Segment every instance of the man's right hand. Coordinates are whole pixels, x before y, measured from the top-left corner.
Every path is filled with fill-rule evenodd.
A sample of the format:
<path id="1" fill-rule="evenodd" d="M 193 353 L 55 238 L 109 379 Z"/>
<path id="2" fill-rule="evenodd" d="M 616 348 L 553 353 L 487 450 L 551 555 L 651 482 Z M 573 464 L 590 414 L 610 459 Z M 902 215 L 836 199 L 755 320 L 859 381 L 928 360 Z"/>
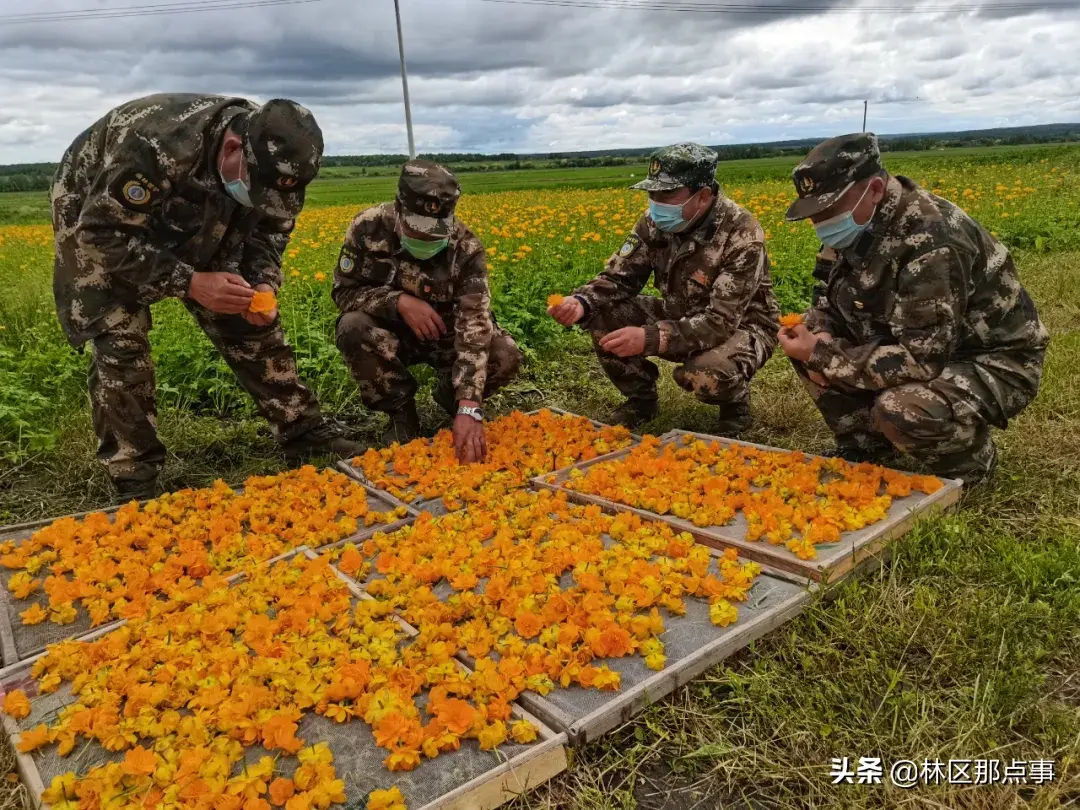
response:
<path id="1" fill-rule="evenodd" d="M 584 307 L 579 299 L 573 296 L 568 296 L 561 303 L 553 307 L 548 307 L 548 313 L 558 322 L 564 326 L 569 327 L 577 323 L 584 317 L 585 313 Z"/>
<path id="2" fill-rule="evenodd" d="M 188 292 L 188 296 L 210 311 L 221 314 L 239 314 L 247 312 L 254 292 L 246 280 L 235 274 L 219 272 L 195 272 L 192 276 Z"/>
<path id="3" fill-rule="evenodd" d="M 436 311 L 426 302 L 413 296 L 403 293 L 398 297 L 397 306 L 398 312 L 417 338 L 424 341 L 436 341 L 446 333 L 446 327 L 443 321 Z"/>

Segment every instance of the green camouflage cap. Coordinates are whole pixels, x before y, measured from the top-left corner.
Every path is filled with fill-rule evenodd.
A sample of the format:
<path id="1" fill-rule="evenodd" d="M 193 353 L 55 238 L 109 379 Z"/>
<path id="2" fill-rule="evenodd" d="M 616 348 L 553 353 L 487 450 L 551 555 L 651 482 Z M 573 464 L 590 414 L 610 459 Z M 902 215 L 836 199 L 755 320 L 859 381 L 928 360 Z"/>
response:
<path id="1" fill-rule="evenodd" d="M 296 102 L 276 98 L 266 103 L 237 122 L 236 131 L 244 137 L 251 200 L 255 208 L 272 217 L 288 220 L 298 216 L 304 205 L 305 187 L 319 172 L 324 145 L 322 132 L 311 112 Z"/>
<path id="2" fill-rule="evenodd" d="M 646 179 L 630 187 L 647 191 L 667 191 L 685 187 L 700 188 L 714 183 L 718 157 L 717 153 L 707 147 L 694 143 L 681 143 L 659 149 L 653 154 Z"/>
<path id="3" fill-rule="evenodd" d="M 828 209 L 853 185 L 884 170 L 876 136 L 872 133 L 854 133 L 827 140 L 815 147 L 793 171 L 792 176 L 799 197 L 787 210 L 786 219 L 792 221 L 805 219 Z"/>
<path id="4" fill-rule="evenodd" d="M 404 164 L 399 180 L 397 199 L 401 206 L 403 219 L 411 230 L 441 238 L 451 235 L 454 222 L 454 210 L 461 193 L 459 182 L 450 170 L 434 162 L 414 159 Z"/>

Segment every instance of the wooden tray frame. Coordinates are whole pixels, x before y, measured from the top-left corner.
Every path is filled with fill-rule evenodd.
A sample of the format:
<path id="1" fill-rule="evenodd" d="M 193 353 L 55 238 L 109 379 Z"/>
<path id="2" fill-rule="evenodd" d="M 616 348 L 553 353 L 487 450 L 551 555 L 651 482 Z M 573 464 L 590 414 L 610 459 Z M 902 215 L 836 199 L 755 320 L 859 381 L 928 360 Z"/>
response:
<path id="1" fill-rule="evenodd" d="M 358 528 L 357 532 L 337 543 L 364 541 L 378 531 L 394 531 L 408 524 L 419 513 L 415 508 L 403 503 L 389 493 L 377 489 L 354 475 L 349 475 L 350 480 L 359 485 L 367 494 L 369 498 L 377 500 L 383 508 L 376 509 L 381 513 L 403 507 L 407 512 L 407 517 L 390 523 Z M 0 663 L 3 667 L 0 671 L 0 679 L 7 670 L 13 670 L 21 663 L 14 636 L 14 629 L 8 616 L 7 606 L 10 597 L 6 589 L 0 587 Z M 80 519 L 94 513 L 114 514 L 127 503 L 100 509 L 81 512 L 53 518 L 0 527 L 0 542 L 10 539 L 11 535 L 41 528 L 63 518 Z M 98 632 L 105 629 L 114 629 L 124 624 L 126 620 L 114 620 L 106 625 L 70 635 L 58 640 L 90 640 L 97 636 Z M 301 546 L 265 562 L 275 562 L 307 547 Z M 29 654 L 21 661 L 33 661 L 45 654 L 43 649 Z M 241 492 L 244 487 L 236 486 L 234 490 Z M 339 472 L 344 472 L 336 468 L 327 468 Z M 146 500 L 138 502 L 145 505 Z"/>
<path id="2" fill-rule="evenodd" d="M 538 728 L 538 742 L 526 750 L 432 801 L 420 806 L 418 810 L 493 810 L 565 771 L 568 765 L 567 734 L 553 731 L 541 720 L 516 703 L 512 705 L 512 718 L 528 720 Z M 32 756 L 18 751 L 17 746 L 21 733 L 14 718 L 0 712 L 4 731 L 12 748 L 20 778 L 27 789 L 35 809 L 46 810 L 51 806 L 41 801 L 41 796 L 46 787 Z M 34 663 L 43 653 L 0 671 L 0 694 L 8 686 L 21 681 L 24 674 L 28 677 Z M 373 600 L 354 580 L 335 567 L 330 567 L 357 600 Z M 300 555 L 314 560 L 320 555 L 308 546 L 300 546 L 263 563 L 269 565 Z M 77 640 L 91 641 L 117 629 L 126 622 L 120 621 L 113 625 L 99 628 Z M 408 637 L 415 637 L 420 633 L 399 617 L 395 618 Z M 239 573 L 230 578 L 231 585 L 243 578 Z M 464 664 L 458 660 L 458 666 L 465 668 Z"/>
<path id="3" fill-rule="evenodd" d="M 571 490 L 561 485 L 574 469 L 585 470 L 596 464 L 617 459 L 629 454 L 631 447 L 575 465 L 570 468 L 536 477 L 532 482 L 534 487 L 565 493 L 568 499 L 577 503 L 597 505 L 609 512 L 628 512 L 649 520 L 659 520 L 689 533 L 699 542 L 717 549 L 734 548 L 745 558 L 825 584 L 834 584 L 848 577 L 857 569 L 879 557 L 891 542 L 907 533 L 918 519 L 934 511 L 946 511 L 955 505 L 960 498 L 962 482 L 951 479 L 941 479 L 945 485 L 938 491 L 866 528 L 867 535 L 856 541 L 842 539 L 836 543 L 817 546 L 819 556 L 814 560 L 801 560 L 783 546 L 761 541 L 749 541 L 727 527 L 699 527 L 669 515 L 661 515 L 596 496 Z M 674 430 L 659 436 L 661 445 L 674 443 L 687 436 L 728 445 L 743 445 L 771 452 L 790 452 L 779 448 L 683 430 Z"/>

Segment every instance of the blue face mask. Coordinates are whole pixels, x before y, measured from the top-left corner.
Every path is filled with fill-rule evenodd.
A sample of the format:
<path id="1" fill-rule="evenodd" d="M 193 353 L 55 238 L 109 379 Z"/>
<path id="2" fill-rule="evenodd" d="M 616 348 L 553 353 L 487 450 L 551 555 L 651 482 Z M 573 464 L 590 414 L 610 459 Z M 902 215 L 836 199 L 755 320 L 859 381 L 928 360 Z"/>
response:
<path id="1" fill-rule="evenodd" d="M 649 215 L 658 229 L 665 232 L 673 233 L 681 231 L 686 227 L 687 223 L 683 215 L 684 204 L 665 204 L 649 199 Z"/>
<path id="2" fill-rule="evenodd" d="M 224 178 L 223 165 L 219 169 L 219 175 L 227 193 L 237 202 L 243 206 L 250 208 L 254 206 L 250 196 L 250 187 L 241 179 L 229 181 Z"/>
<path id="3" fill-rule="evenodd" d="M 862 225 L 856 223 L 853 212 L 861 203 L 869 189 L 869 185 L 852 210 L 813 225 L 817 236 L 824 246 L 836 249 L 842 249 L 850 247 L 868 227 L 873 218 L 876 208 Z"/>

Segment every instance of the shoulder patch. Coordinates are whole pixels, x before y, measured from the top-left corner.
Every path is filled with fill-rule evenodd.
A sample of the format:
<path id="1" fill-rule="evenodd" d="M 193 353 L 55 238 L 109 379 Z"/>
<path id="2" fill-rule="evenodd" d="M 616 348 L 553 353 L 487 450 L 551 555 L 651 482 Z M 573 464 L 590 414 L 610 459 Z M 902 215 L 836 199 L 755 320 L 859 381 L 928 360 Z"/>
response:
<path id="1" fill-rule="evenodd" d="M 339 258 L 338 267 L 342 273 L 348 274 L 354 270 L 356 265 L 356 255 L 352 248 L 346 246 L 342 248 Z"/>
<path id="2" fill-rule="evenodd" d="M 638 247 L 641 243 L 641 239 L 637 235 L 632 233 L 628 237 L 618 252 L 619 257 L 629 257 Z"/>
<path id="3" fill-rule="evenodd" d="M 126 207 L 136 211 L 146 211 L 160 199 L 163 190 L 142 172 L 132 171 L 120 175 L 114 182 L 110 191 L 113 197 Z"/>

